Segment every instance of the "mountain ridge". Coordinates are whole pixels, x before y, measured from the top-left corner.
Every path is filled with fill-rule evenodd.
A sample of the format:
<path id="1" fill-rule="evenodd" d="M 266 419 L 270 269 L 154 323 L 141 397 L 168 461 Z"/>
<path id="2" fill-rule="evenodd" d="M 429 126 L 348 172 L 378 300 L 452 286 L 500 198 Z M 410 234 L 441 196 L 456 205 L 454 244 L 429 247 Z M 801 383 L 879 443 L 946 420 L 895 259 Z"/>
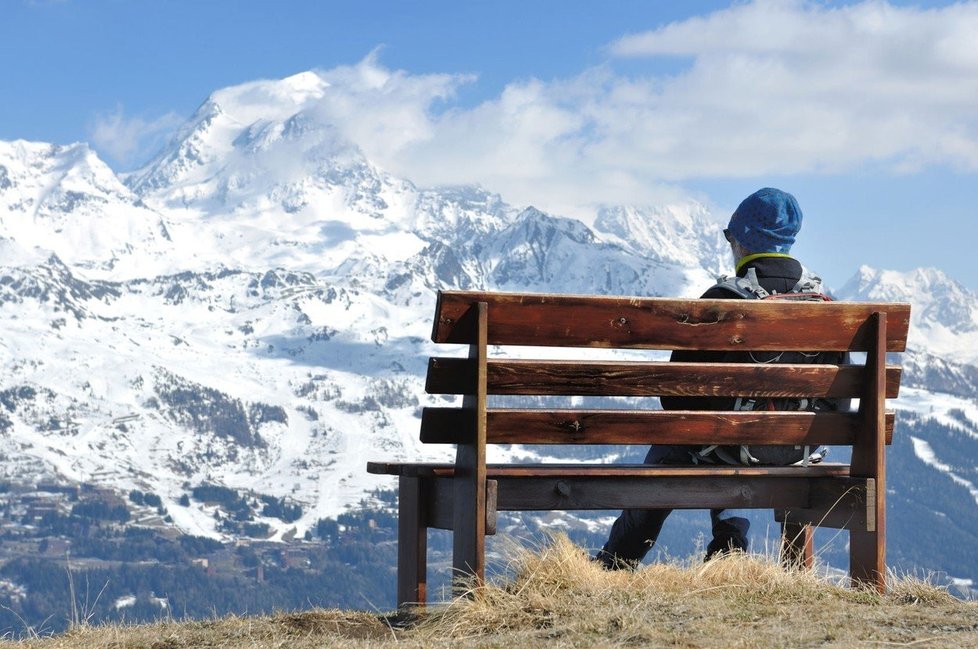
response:
<path id="1" fill-rule="evenodd" d="M 210 537 L 228 537 L 219 524 L 226 513 L 204 505 L 178 506 L 189 488 L 206 482 L 293 500 L 305 509 L 296 522 L 264 518 L 276 540 L 311 529 L 317 520 L 353 507 L 384 482 L 363 472 L 367 457 L 448 458 L 450 449 L 422 448 L 416 435 L 419 409 L 429 402 L 422 385 L 435 292 L 441 288 L 696 297 L 731 262 L 719 218 L 698 202 L 650 207 L 599 206 L 593 225 L 513 204 L 481 187 L 419 188 L 378 168 L 317 115 L 315 99 L 330 88 L 300 74 L 287 83 L 260 82 L 213 93 L 164 151 L 122 183 L 87 147 L 68 150 L 46 145 L 0 143 L 0 229 L 0 282 L 0 308 L 9 340 L 0 348 L 0 389 L 12 396 L 0 403 L 0 454 L 35 458 L 53 478 L 160 493 L 179 529 Z M 937 271 L 882 272 L 864 267 L 839 291 L 839 298 L 913 301 L 912 348 L 905 357 L 905 386 L 924 392 L 903 406 L 926 417 L 961 410 L 968 421 L 978 422 L 978 354 L 960 353 L 960 348 L 978 349 L 976 296 Z M 47 171 L 70 153 L 95 173 L 70 175 L 76 192 L 105 198 L 115 211 L 92 212 L 90 201 L 50 202 L 46 213 L 10 207 L 38 203 L 41 181 L 61 182 Z M 70 223 L 119 236 L 104 245 L 53 224 Z M 926 470 L 955 465 L 937 449 L 935 461 Z M 133 224 L 150 224 L 134 242 L 127 239 Z M 122 229 L 100 225 L 102 219 L 122 219 Z M 31 149 L 14 165 L 13 148 Z M 0 464 L 12 476 L 18 463 Z"/>

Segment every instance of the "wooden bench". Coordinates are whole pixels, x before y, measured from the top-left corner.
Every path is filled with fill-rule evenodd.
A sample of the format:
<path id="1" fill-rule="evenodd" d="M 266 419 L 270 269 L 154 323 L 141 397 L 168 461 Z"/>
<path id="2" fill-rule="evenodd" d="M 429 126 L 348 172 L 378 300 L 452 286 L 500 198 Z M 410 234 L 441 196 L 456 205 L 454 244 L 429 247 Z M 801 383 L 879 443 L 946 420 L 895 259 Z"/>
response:
<path id="1" fill-rule="evenodd" d="M 447 291 L 438 293 L 432 340 L 436 343 L 469 344 L 468 358 L 430 358 L 425 390 L 430 394 L 463 395 L 460 407 L 425 407 L 420 428 L 423 443 L 457 444 L 455 463 L 369 462 L 368 472 L 399 476 L 398 605 L 425 603 L 427 528 L 453 529 L 453 566 L 456 573 L 485 579 L 485 535 L 494 534 L 498 511 L 565 510 L 752 508 L 773 509 L 782 523 L 785 561 L 812 566 L 812 525 L 850 530 L 850 579 L 885 591 L 885 451 L 893 433 L 894 415 L 885 410 L 885 399 L 897 397 L 901 370 L 886 363 L 886 353 L 904 351 L 910 316 L 909 304 L 633 298 Z M 851 463 L 780 467 L 618 465 L 614 464 L 486 464 L 486 444 L 736 444 L 851 445 Z M 859 399 L 858 412 L 774 412 L 664 411 L 659 409 L 495 408 L 487 404 L 490 395 L 827 397 Z M 575 350 L 580 360 L 530 360 L 488 356 L 492 345 L 640 350 L 785 350 L 866 352 L 866 364 L 824 365 L 681 363 L 647 360 L 594 360 L 594 352 Z"/>

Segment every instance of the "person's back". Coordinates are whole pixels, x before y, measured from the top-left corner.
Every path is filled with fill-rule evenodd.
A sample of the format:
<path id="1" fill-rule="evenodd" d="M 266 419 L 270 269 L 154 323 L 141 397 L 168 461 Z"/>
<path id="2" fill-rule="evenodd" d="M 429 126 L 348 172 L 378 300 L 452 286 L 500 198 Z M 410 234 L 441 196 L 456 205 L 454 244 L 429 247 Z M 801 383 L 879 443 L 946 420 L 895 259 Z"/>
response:
<path id="1" fill-rule="evenodd" d="M 735 211 L 724 234 L 731 246 L 738 277 L 755 276 L 759 285 L 769 293 L 787 294 L 797 285 L 804 272 L 802 264 L 788 254 L 801 225 L 802 213 L 793 196 L 777 189 L 765 188 L 746 198 Z M 625 510 L 613 525 L 608 541 L 595 558 L 609 568 L 615 569 L 635 566 L 653 546 L 664 522 L 672 510 Z M 711 510 L 713 537 L 707 548 L 707 558 L 732 550 L 748 550 L 749 520 L 732 510 Z M 734 399 L 695 397 L 662 397 L 662 407 L 667 410 L 734 410 Z M 693 464 L 702 447 L 680 446 L 652 446 L 644 462 L 650 464 Z M 670 360 L 680 362 L 723 362 L 731 359 L 723 351 L 674 351 Z M 707 299 L 744 299 L 741 295 L 718 284 L 706 291 L 701 297 Z M 840 404 L 834 403 L 830 406 L 837 409 Z M 832 362 L 841 362 L 841 356 Z"/>

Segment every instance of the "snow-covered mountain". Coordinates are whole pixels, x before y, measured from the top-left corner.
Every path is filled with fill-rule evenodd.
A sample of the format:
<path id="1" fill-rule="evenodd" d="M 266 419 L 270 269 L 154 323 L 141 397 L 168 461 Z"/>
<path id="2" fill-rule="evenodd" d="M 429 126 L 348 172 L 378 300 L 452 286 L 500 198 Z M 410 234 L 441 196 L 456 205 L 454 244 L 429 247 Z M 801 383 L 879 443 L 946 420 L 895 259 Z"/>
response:
<path id="1" fill-rule="evenodd" d="M 507 202 L 479 187 L 422 189 L 377 167 L 325 120 L 317 104 L 332 88 L 313 72 L 281 80 L 254 82 L 214 92 L 158 156 L 121 180 L 84 145 L 0 144 L 0 477 L 34 481 L 40 475 L 160 494 L 179 528 L 197 534 L 219 536 L 213 506 L 176 504 L 192 487 L 205 483 L 255 491 L 303 504 L 304 516 L 295 523 L 268 519 L 279 537 L 295 527 L 300 534 L 322 516 L 337 514 L 387 482 L 363 472 L 367 457 L 433 458 L 449 449 L 419 448 L 417 417 L 426 399 L 422 387 L 435 289 L 464 288 L 645 295 L 698 295 L 729 264 L 720 216 L 695 203 L 651 207 L 605 206 L 595 212 L 594 226 Z M 935 270 L 901 274 L 864 268 L 838 294 L 844 299 L 909 300 L 915 307 L 903 407 L 978 439 L 978 298 Z M 955 477 L 967 500 L 973 479 L 942 444 L 920 432 L 914 446 L 919 470 Z"/>
<path id="2" fill-rule="evenodd" d="M 901 359 L 905 371 L 904 384 L 912 386 L 974 399 L 978 397 L 978 296 L 937 269 L 922 268 L 907 272 L 875 270 L 864 266 L 838 292 L 842 299 L 872 301 L 902 301 L 913 303 L 912 324 L 908 341 L 908 351 Z"/>
<path id="3" fill-rule="evenodd" d="M 292 499 L 305 506 L 298 530 L 356 503 L 382 481 L 363 473 L 368 454 L 421 457 L 416 430 L 435 289 L 446 287 L 650 294 L 695 294 L 708 282 L 723 253 L 717 223 L 699 206 L 672 206 L 655 219 L 638 210 L 608 208 L 602 216 L 615 230 L 604 235 L 576 221 L 513 206 L 477 187 L 421 189 L 376 167 L 318 117 L 315 101 L 330 89 L 312 72 L 273 82 L 257 82 L 215 92 L 153 161 L 121 182 L 84 144 L 61 147 L 20 142 L 4 145 L 0 274 L 0 310 L 4 323 L 0 425 L 4 455 L 35 458 L 29 465 L 11 462 L 3 471 L 35 476 L 39 466 L 66 479 L 155 492 L 173 504 L 195 484 L 214 483 Z M 212 510 L 169 506 L 178 527 L 199 534 L 217 534 Z M 676 238 L 695 243 L 693 256 L 683 248 L 666 248 Z M 70 190 L 78 200 L 56 202 L 48 197 Z M 148 222 L 159 239 L 133 230 Z"/>
<path id="4" fill-rule="evenodd" d="M 972 366 L 978 364 L 978 296 L 937 269 L 922 268 L 907 272 L 875 270 L 864 266 L 839 290 L 843 299 L 874 301 L 904 301 L 913 303 L 911 334 L 908 343 L 913 348 L 926 349 L 929 353 Z"/>
<path id="5" fill-rule="evenodd" d="M 0 142 L 0 238 L 12 239 L 25 248 L 41 248 L 55 253 L 66 262 L 92 276 L 139 277 L 162 267 L 161 261 L 173 248 L 163 215 L 148 208 L 125 186 L 108 166 L 85 144 L 57 145 L 20 141 Z"/>

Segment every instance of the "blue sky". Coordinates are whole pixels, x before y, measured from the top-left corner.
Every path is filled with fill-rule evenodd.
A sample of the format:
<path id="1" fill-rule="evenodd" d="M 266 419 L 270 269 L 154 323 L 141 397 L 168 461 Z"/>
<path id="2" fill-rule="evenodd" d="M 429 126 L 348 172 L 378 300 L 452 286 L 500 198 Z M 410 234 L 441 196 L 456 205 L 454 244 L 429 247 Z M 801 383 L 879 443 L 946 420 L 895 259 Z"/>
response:
<path id="1" fill-rule="evenodd" d="M 977 2 L 621 1 L 606 3 L 571 0 L 404 2 L 49 0 L 0 0 L 0 138 L 58 142 L 89 141 L 117 171 L 140 166 L 211 92 L 226 86 L 316 69 L 335 84 L 350 84 L 349 98 L 367 102 L 369 122 L 348 117 L 344 124 L 377 162 L 422 184 L 478 182 L 513 201 L 584 218 L 595 202 L 658 204 L 693 196 L 725 214 L 758 186 L 777 186 L 796 194 L 807 217 L 795 253 L 837 287 L 862 264 L 903 271 L 923 265 L 940 268 L 973 290 L 978 289 L 972 249 L 978 236 L 978 19 Z M 355 90 L 380 75 L 389 105 L 377 107 L 375 94 Z M 387 121 L 408 133 L 394 145 L 375 124 Z"/>

